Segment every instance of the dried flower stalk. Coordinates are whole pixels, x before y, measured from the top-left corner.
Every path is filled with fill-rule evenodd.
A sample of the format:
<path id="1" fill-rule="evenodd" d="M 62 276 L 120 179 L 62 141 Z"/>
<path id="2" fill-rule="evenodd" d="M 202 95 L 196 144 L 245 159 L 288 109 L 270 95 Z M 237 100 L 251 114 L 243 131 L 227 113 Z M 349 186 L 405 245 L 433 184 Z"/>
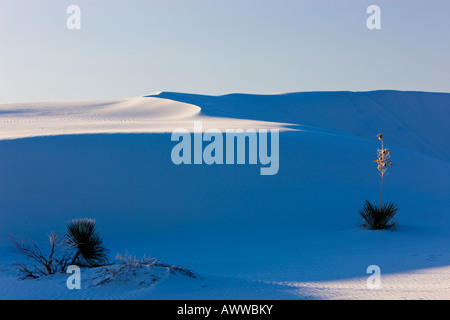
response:
<path id="1" fill-rule="evenodd" d="M 380 192 L 379 207 L 381 208 L 382 195 L 383 179 L 388 167 L 393 165 L 390 160 L 391 154 L 391 153 L 388 148 L 384 148 L 383 141 L 383 135 L 381 134 L 376 135 L 381 142 L 381 149 L 378 149 L 377 152 L 378 158 L 373 161 L 378 164 L 377 169 L 379 170 L 381 178 Z"/>

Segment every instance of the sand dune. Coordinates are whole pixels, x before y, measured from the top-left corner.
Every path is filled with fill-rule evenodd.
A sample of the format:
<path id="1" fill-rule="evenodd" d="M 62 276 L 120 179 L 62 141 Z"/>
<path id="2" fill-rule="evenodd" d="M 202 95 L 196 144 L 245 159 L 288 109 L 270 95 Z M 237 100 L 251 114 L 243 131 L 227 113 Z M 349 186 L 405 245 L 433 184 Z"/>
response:
<path id="1" fill-rule="evenodd" d="M 427 154 L 450 162 L 450 140 L 448 136 L 450 113 L 450 93 L 442 93 L 393 91 L 371 91 L 369 92 L 304 92 L 267 95 L 233 94 L 221 96 L 212 96 L 167 92 L 159 92 L 155 95 L 149 95 L 197 105 L 202 108 L 203 113 L 212 116 L 271 121 L 282 123 L 289 123 L 338 132 L 373 140 L 373 132 L 383 132 L 390 137 L 390 143 L 398 146 Z"/>
<path id="2" fill-rule="evenodd" d="M 0 105 L 0 139 L 12 139 L 30 137 L 73 134 L 116 133 L 167 133 L 179 128 L 185 128 L 193 131 L 193 120 L 201 120 L 205 130 L 209 128 L 225 129 L 230 128 L 279 128 L 283 130 L 284 124 L 265 121 L 212 117 L 202 113 L 200 107 L 195 105 L 157 97 L 138 97 L 129 99 L 96 101 L 62 102 L 11 104 Z"/>
<path id="3" fill-rule="evenodd" d="M 449 299 L 450 229 L 450 183 L 449 144 L 450 94 L 380 91 L 364 93 L 335 92 L 299 93 L 279 95 L 242 95 L 210 96 L 163 92 L 131 99 L 97 101 L 11 104 L 0 106 L 0 292 L 0 298 L 39 299 L 171 299 Z M 17 281 L 11 265 L 16 259 L 8 250 L 9 234 L 33 238 L 40 243 L 46 242 L 45 235 L 50 231 L 64 232 L 67 220 L 84 217 L 94 218 L 112 253 L 150 256 L 191 269 L 203 277 L 201 281 L 177 277 L 162 277 L 160 283 L 145 289 L 120 284 L 93 288 L 87 273 L 84 290 L 73 293 L 65 287 L 66 274 L 35 281 Z M 176 165 L 169 159 L 174 144 L 169 133 L 178 127 L 192 129 L 194 120 L 203 120 L 203 128 L 280 128 L 279 172 L 272 176 L 261 176 L 257 165 Z M 373 161 L 379 144 L 376 135 L 383 132 L 394 164 L 384 182 L 383 199 L 397 202 L 401 209 L 398 215 L 398 228 L 393 231 L 369 231 L 360 229 L 358 211 L 365 200 L 378 201 L 380 179 Z M 378 264 L 382 273 L 382 288 L 370 291 L 366 286 L 366 267 Z"/>

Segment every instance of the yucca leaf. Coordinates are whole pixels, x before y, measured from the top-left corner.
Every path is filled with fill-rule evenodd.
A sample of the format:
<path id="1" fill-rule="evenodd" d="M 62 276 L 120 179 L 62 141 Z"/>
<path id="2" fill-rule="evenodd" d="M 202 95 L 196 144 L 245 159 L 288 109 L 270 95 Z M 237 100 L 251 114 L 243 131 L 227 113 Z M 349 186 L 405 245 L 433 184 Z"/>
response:
<path id="1" fill-rule="evenodd" d="M 373 230 L 388 229 L 392 229 L 396 224 L 396 222 L 391 222 L 391 221 L 399 209 L 396 203 L 391 202 L 387 202 L 380 207 L 375 206 L 366 199 L 364 206 L 359 212 L 360 216 L 363 218 L 364 222 L 362 226 Z"/>
<path id="2" fill-rule="evenodd" d="M 67 233 L 69 246 L 77 250 L 77 252 L 73 260 L 73 264 L 77 263 L 82 264 L 80 260 L 80 256 L 91 266 L 96 266 L 108 264 L 108 259 L 107 255 L 109 251 L 103 245 L 103 240 L 96 229 L 95 220 L 85 218 L 83 219 L 74 219 L 68 223 L 68 231 Z"/>

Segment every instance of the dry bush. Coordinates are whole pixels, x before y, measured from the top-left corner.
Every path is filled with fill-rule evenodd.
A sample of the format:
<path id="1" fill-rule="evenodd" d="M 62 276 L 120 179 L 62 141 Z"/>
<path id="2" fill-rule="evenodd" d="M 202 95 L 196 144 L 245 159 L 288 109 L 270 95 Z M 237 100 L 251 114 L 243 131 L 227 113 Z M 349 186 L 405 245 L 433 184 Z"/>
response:
<path id="1" fill-rule="evenodd" d="M 64 272 L 72 257 L 72 253 L 67 250 L 65 236 L 59 237 L 58 233 L 51 232 L 48 236 L 50 248 L 49 252 L 45 254 L 42 251 L 30 237 L 28 242 L 22 239 L 17 241 L 11 234 L 10 237 L 13 243 L 12 252 L 21 255 L 25 261 L 21 263 L 16 263 L 15 265 L 18 269 L 20 279 L 23 280 L 29 278 L 36 279 L 40 277 L 54 274 L 58 272 Z"/>
<path id="2" fill-rule="evenodd" d="M 128 269 L 132 269 L 137 267 L 152 266 L 162 267 L 167 268 L 173 274 L 178 273 L 195 279 L 197 276 L 191 271 L 185 268 L 177 266 L 171 265 L 166 264 L 161 262 L 155 258 L 148 258 L 144 256 L 143 258 L 139 259 L 135 257 L 131 257 L 130 255 L 117 255 L 116 259 L 124 270 Z"/>

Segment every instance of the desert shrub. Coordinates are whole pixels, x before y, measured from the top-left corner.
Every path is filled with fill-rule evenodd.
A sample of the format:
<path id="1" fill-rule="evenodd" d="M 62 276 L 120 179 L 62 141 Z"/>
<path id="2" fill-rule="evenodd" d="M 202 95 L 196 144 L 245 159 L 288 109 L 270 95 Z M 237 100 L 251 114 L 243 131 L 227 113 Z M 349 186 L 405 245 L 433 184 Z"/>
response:
<path id="1" fill-rule="evenodd" d="M 373 230 L 388 229 L 392 229 L 396 224 L 396 222 L 391 222 L 393 218 L 399 209 L 396 203 L 391 202 L 387 202 L 381 206 L 375 206 L 366 199 L 364 206 L 359 212 L 364 221 L 362 226 Z"/>
<path id="2" fill-rule="evenodd" d="M 135 268 L 138 268 L 146 266 L 150 266 L 154 265 L 158 263 L 158 260 L 155 258 L 144 257 L 142 258 L 138 258 L 127 255 L 117 254 L 116 259 L 122 269 L 127 270 Z"/>
<path id="3" fill-rule="evenodd" d="M 76 251 L 71 264 L 76 264 L 80 266 L 90 266 L 92 267 L 104 265 L 108 263 L 108 257 L 107 257 L 109 250 L 103 246 L 103 239 L 96 230 L 95 219 L 74 219 L 68 223 L 67 242 L 72 249 L 76 250 Z"/>
<path id="4" fill-rule="evenodd" d="M 105 285 L 114 282 L 125 282 L 130 285 L 134 284 L 143 287 L 149 287 L 166 276 L 168 271 L 171 274 L 178 274 L 195 279 L 200 279 L 202 278 L 186 268 L 166 264 L 161 262 L 155 258 L 150 258 L 146 257 L 140 258 L 133 257 L 129 255 L 122 255 L 120 254 L 116 256 L 116 261 L 108 266 L 101 268 L 97 271 L 97 275 L 93 281 L 94 286 Z"/>
<path id="5" fill-rule="evenodd" d="M 22 280 L 29 278 L 36 279 L 40 277 L 54 274 L 58 272 L 64 272 L 72 257 L 72 253 L 67 250 L 65 236 L 59 237 L 58 233 L 53 233 L 53 232 L 48 235 L 50 247 L 49 253 L 43 253 L 42 251 L 30 237 L 29 242 L 22 240 L 16 240 L 11 234 L 10 237 L 13 243 L 12 252 L 20 255 L 26 261 L 14 264 L 18 268 L 19 278 Z"/>
<path id="6" fill-rule="evenodd" d="M 135 257 L 131 257 L 130 255 L 122 255 L 118 254 L 116 258 L 122 268 L 126 270 L 129 269 L 138 268 L 146 266 L 153 266 L 167 268 L 173 274 L 178 273 L 195 279 L 197 276 L 191 271 L 183 267 L 172 265 L 165 264 L 155 258 L 149 258 L 144 256 L 143 258 L 139 259 Z"/>

